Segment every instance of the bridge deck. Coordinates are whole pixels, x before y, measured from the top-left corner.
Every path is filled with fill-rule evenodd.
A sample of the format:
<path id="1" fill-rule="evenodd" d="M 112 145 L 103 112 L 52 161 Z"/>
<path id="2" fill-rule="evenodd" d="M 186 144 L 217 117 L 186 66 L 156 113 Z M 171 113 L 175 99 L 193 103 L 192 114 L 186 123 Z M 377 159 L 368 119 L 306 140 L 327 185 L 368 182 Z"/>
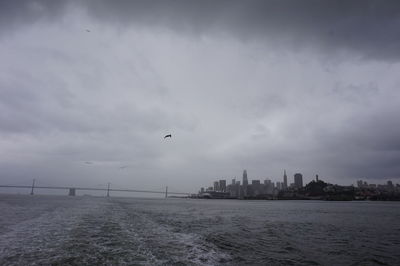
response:
<path id="1" fill-rule="evenodd" d="M 108 191 L 113 192 L 111 191 L 120 192 L 134 192 L 147 193 L 164 194 L 167 192 L 165 191 L 158 191 L 146 190 L 126 189 L 99 188 L 81 187 L 75 187 L 55 186 L 33 186 L 34 189 L 51 189 L 66 190 L 73 189 L 77 190 L 96 191 Z M 7 188 L 25 188 L 32 189 L 32 186 L 16 185 L 0 185 L 0 187 Z M 192 193 L 177 192 L 173 192 L 169 191 L 166 193 L 176 195 L 189 195 Z"/>

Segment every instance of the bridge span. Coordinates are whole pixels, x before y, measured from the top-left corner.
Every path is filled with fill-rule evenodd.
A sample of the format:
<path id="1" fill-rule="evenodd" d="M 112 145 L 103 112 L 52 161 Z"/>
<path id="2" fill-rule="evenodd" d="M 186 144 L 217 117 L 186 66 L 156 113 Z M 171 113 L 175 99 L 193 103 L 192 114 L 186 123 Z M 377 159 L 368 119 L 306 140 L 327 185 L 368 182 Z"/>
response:
<path id="1" fill-rule="evenodd" d="M 24 185 L 0 185 L 0 188 L 24 188 L 31 189 L 31 195 L 35 194 L 34 193 L 34 189 L 39 189 L 62 190 L 67 190 L 69 196 L 75 196 L 77 190 L 92 191 L 103 191 L 107 192 L 106 196 L 109 197 L 111 192 L 129 192 L 144 193 L 161 194 L 165 194 L 165 197 L 168 197 L 168 195 L 183 195 L 190 196 L 192 193 L 178 192 L 168 191 L 168 187 L 166 187 L 165 191 L 146 190 L 130 189 L 126 189 L 110 188 L 110 182 L 107 188 L 103 188 L 81 187 L 59 186 L 35 186 L 35 182 L 34 180 L 32 186 Z"/>

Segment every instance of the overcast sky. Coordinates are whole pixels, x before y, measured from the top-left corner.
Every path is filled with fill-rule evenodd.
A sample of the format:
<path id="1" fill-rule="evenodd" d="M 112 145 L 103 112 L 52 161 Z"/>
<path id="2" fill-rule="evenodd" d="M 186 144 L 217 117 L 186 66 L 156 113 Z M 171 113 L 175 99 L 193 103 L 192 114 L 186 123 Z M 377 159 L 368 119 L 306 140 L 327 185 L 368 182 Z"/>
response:
<path id="1" fill-rule="evenodd" d="M 371 182 L 400 181 L 400 5 L 398 1 L 88 1 L 10 1 L 0 1 L 0 184 L 29 184 L 34 177 L 39 184 L 101 186 L 110 181 L 114 187 L 158 189 L 168 185 L 171 190 L 193 192 L 217 179 L 241 178 L 243 169 L 247 169 L 249 179 L 280 181 L 285 168 L 292 183 L 293 173 L 302 172 L 307 183 L 318 173 L 322 179 L 332 183 L 350 184 L 361 178 Z M 164 140 L 163 135 L 171 133 L 173 138 Z"/>

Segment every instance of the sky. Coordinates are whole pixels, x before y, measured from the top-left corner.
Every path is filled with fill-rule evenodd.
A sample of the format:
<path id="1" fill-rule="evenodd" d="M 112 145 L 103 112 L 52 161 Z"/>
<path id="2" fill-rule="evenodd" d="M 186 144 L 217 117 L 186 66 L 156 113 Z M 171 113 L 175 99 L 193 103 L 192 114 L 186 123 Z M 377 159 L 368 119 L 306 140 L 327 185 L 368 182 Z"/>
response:
<path id="1" fill-rule="evenodd" d="M 326 182 L 350 185 L 360 178 L 371 183 L 400 182 L 400 63 L 400 5 L 398 1 L 221 1 L 168 0 L 164 1 L 44 1 L 0 1 L 0 184 L 29 185 L 34 177 L 38 185 L 56 185 L 101 187 L 110 182 L 113 187 L 162 190 L 167 186 L 174 191 L 195 192 L 219 179 L 241 178 L 243 170 L 247 169 L 249 179 L 281 181 L 285 168 L 291 182 L 294 173 L 301 172 L 308 183 L 316 174 Z M 165 134 L 172 134 L 172 138 L 164 139 Z"/>

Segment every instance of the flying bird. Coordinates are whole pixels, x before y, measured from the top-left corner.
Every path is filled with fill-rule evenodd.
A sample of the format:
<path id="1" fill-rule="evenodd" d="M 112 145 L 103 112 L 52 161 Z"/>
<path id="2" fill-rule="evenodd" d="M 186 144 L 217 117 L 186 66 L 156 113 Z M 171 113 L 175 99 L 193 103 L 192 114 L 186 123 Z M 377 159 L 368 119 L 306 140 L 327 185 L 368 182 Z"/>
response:
<path id="1" fill-rule="evenodd" d="M 86 29 L 86 32 L 92 32 L 88 29 Z"/>
<path id="2" fill-rule="evenodd" d="M 170 134 L 167 135 L 166 136 L 165 134 L 164 139 L 170 137 L 168 138 L 172 138 L 172 135 Z"/>
<path id="3" fill-rule="evenodd" d="M 86 161 L 85 164 L 94 164 L 92 162 L 88 161 Z"/>

